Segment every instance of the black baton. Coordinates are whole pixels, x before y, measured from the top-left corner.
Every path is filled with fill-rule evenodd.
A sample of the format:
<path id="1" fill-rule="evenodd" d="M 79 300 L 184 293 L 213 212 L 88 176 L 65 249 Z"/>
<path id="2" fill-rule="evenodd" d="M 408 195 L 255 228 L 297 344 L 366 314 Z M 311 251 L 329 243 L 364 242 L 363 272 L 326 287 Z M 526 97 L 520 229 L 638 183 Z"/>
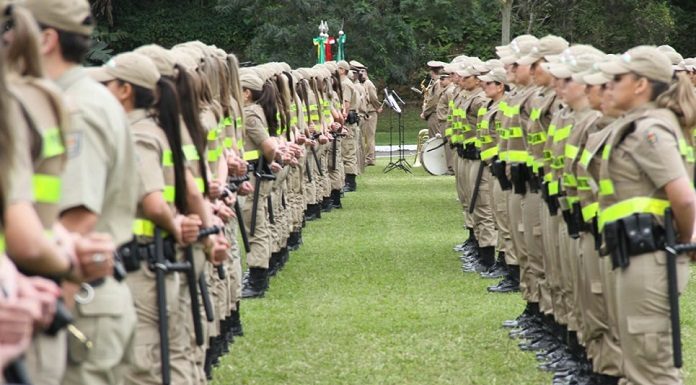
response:
<path id="1" fill-rule="evenodd" d="M 480 184 L 481 184 L 485 166 L 483 161 L 480 161 L 476 179 L 474 189 L 469 207 L 469 214 L 472 214 L 474 212 L 480 188 Z"/>

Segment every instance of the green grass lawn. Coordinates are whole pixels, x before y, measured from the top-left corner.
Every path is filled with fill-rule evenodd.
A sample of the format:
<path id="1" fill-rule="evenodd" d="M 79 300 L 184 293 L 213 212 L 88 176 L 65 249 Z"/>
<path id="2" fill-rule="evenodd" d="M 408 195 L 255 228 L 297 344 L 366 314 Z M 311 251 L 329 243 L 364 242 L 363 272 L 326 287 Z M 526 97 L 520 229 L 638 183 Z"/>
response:
<path id="1" fill-rule="evenodd" d="M 551 375 L 537 370 L 534 354 L 521 352 L 500 326 L 501 322 L 520 313 L 524 305 L 518 294 L 488 294 L 484 288 L 492 282 L 460 271 L 458 256 L 451 247 L 464 238 L 459 204 L 455 200 L 454 177 L 428 177 L 420 167 L 411 176 L 397 170 L 383 175 L 384 158 L 358 179 L 358 192 L 347 194 L 343 201 L 344 209 L 325 214 L 322 220 L 308 223 L 304 231 L 304 246 L 292 255 L 287 267 L 274 279 L 264 299 L 244 300 L 242 308 L 245 337 L 238 338 L 216 372 L 214 385 L 240 384 L 345 385 L 425 385 L 454 384 L 507 385 L 550 384 Z M 696 367 L 696 290 L 690 287 L 682 300 L 685 367 L 691 371 Z M 687 372 L 687 384 L 696 384 L 696 376 Z"/>
<path id="2" fill-rule="evenodd" d="M 419 118 L 421 110 L 420 103 L 407 103 L 403 111 L 403 118 L 405 137 L 405 144 L 416 144 L 418 133 L 421 129 L 427 129 L 427 122 Z M 376 145 L 389 145 L 390 139 L 389 140 L 390 119 L 393 126 L 393 143 L 398 145 L 398 115 L 386 107 L 379 117 L 376 138 Z"/>

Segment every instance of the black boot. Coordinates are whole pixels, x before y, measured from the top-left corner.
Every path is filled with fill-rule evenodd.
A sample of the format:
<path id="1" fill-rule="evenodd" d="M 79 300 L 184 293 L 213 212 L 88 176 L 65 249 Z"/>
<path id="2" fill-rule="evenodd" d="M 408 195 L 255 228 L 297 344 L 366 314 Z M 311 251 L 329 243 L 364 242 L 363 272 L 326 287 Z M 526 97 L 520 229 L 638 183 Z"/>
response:
<path id="1" fill-rule="evenodd" d="M 249 278 L 242 291 L 242 298 L 252 298 L 263 297 L 268 286 L 268 269 L 260 268 L 253 268 L 253 267 L 249 269 Z"/>
<path id="2" fill-rule="evenodd" d="M 333 208 L 338 209 L 342 209 L 341 198 L 341 190 L 332 190 L 331 195 L 332 202 Z"/>
<path id="3" fill-rule="evenodd" d="M 489 270 L 480 274 L 482 278 L 499 278 L 505 276 L 507 272 L 507 265 L 505 261 L 505 252 L 499 252 L 497 260 Z"/>
<path id="4" fill-rule="evenodd" d="M 316 219 L 321 219 L 322 217 L 321 203 L 317 203 L 313 205 L 314 207 L 314 211 L 316 215 Z"/>
<path id="5" fill-rule="evenodd" d="M 299 231 L 294 231 L 289 234 L 289 236 L 287 242 L 287 247 L 290 251 L 294 251 L 300 248 L 299 239 Z"/>
<path id="6" fill-rule="evenodd" d="M 519 279 L 520 269 L 519 265 L 509 265 L 508 274 L 498 285 L 487 287 L 489 292 L 500 293 L 504 293 L 519 292 Z"/>
<path id="7" fill-rule="evenodd" d="M 466 264 L 463 267 L 464 272 L 475 272 L 480 273 L 488 271 L 495 262 L 495 246 L 488 246 L 486 247 L 479 247 L 477 255 L 478 257 L 474 262 L 470 264 Z"/>
<path id="8" fill-rule="evenodd" d="M 322 203 L 321 208 L 323 212 L 328 212 L 332 211 L 333 207 L 333 201 L 331 197 L 324 197 Z"/>
<path id="9" fill-rule="evenodd" d="M 314 205 L 310 204 L 308 204 L 306 209 L 305 211 L 305 215 L 304 220 L 307 221 L 312 221 L 316 219 L 317 219 L 316 213 L 314 209 Z M 304 227 L 304 222 L 303 225 Z"/>
<path id="10" fill-rule="evenodd" d="M 273 252 L 270 259 L 269 263 L 268 276 L 270 277 L 274 277 L 278 272 L 280 268 L 280 253 L 278 252 Z"/>
<path id="11" fill-rule="evenodd" d="M 346 174 L 345 177 L 345 184 L 343 190 L 345 192 L 351 192 L 356 191 L 357 187 L 356 180 L 355 181 L 356 175 L 354 174 Z"/>
<path id="12" fill-rule="evenodd" d="M 241 320 L 240 306 L 241 302 L 237 300 L 236 305 L 236 310 L 232 311 L 231 316 L 230 330 L 233 336 L 240 337 L 244 335 Z"/>
<path id="13" fill-rule="evenodd" d="M 478 246 L 477 243 L 474 231 L 474 229 L 472 228 L 467 227 L 468 234 L 468 238 L 461 244 L 456 245 L 454 248 L 455 251 L 457 251 L 465 253 L 471 251 L 472 248 L 476 248 Z"/>

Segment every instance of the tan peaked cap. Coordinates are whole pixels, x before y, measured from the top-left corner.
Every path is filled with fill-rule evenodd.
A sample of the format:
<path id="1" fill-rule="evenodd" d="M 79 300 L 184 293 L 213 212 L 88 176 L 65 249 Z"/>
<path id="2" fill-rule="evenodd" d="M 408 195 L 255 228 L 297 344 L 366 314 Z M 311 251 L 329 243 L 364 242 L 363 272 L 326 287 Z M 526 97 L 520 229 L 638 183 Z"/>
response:
<path id="1" fill-rule="evenodd" d="M 149 57 L 138 53 L 130 52 L 126 52 L 115 56 L 102 66 L 90 69 L 89 75 L 99 82 L 106 82 L 118 79 L 150 90 L 155 90 L 160 79 L 160 74 L 155 65 Z"/>
<path id="2" fill-rule="evenodd" d="M 507 75 L 504 69 L 500 67 L 495 67 L 491 71 L 484 75 L 478 76 L 478 79 L 485 82 L 497 82 L 503 84 L 507 84 Z"/>
<path id="3" fill-rule="evenodd" d="M 87 36 L 91 35 L 95 26 L 95 22 L 90 10 L 90 6 L 87 0 L 26 0 L 21 4 L 30 11 L 39 23 L 64 31 Z"/>
<path id="4" fill-rule="evenodd" d="M 173 54 L 168 50 L 156 44 L 149 44 L 136 48 L 133 52 L 144 55 L 150 58 L 156 66 L 161 75 L 172 77 L 176 75 L 175 67 L 176 61 Z"/>
<path id="5" fill-rule="evenodd" d="M 671 81 L 673 73 L 671 61 L 664 53 L 654 46 L 638 46 L 627 51 L 616 59 L 605 63 L 600 64 L 600 69 L 605 72 L 611 75 L 617 75 L 632 72 L 649 79 L 669 84 Z"/>
<path id="6" fill-rule="evenodd" d="M 263 91 L 264 81 L 253 71 L 246 71 L 240 75 L 240 84 L 242 88 L 244 88 L 256 91 Z"/>
<path id="7" fill-rule="evenodd" d="M 532 48 L 531 52 L 517 61 L 518 64 L 526 65 L 530 65 L 545 57 L 558 55 L 568 48 L 569 44 L 564 38 L 553 35 L 547 35 L 539 40 L 537 44 Z"/>

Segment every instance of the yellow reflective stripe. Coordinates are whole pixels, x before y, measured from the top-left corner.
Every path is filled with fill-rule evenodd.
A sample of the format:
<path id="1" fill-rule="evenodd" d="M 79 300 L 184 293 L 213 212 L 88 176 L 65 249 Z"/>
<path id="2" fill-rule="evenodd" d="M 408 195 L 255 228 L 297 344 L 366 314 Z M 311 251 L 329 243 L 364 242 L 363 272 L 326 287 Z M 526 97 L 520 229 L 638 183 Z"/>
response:
<path id="1" fill-rule="evenodd" d="M 198 152 L 195 146 L 195 145 L 190 144 L 188 145 L 184 145 L 182 146 L 182 150 L 184 154 L 186 159 L 189 161 L 196 161 L 200 159 Z"/>
<path id="2" fill-rule="evenodd" d="M 525 163 L 529 155 L 527 151 L 513 150 L 508 150 L 507 153 L 507 158 L 510 162 Z"/>
<path id="3" fill-rule="evenodd" d="M 505 108 L 504 113 L 505 116 L 511 118 L 517 115 L 519 115 L 520 111 L 520 105 L 515 105 L 517 106 L 507 106 L 509 107 Z"/>
<path id="4" fill-rule="evenodd" d="M 480 139 L 479 140 L 481 144 L 486 144 L 493 143 L 493 139 L 492 136 L 488 135 L 481 135 Z"/>
<path id="5" fill-rule="evenodd" d="M 163 194 L 165 201 L 169 203 L 173 203 L 175 199 L 175 187 L 170 185 L 165 185 L 164 187 Z"/>
<path id="6" fill-rule="evenodd" d="M 236 127 L 241 127 L 242 125 L 242 119 L 241 117 L 237 117 L 235 120 L 235 123 Z"/>
<path id="7" fill-rule="evenodd" d="M 569 159 L 574 160 L 577 156 L 579 152 L 579 147 L 569 144 L 565 144 L 565 157 Z"/>
<path id="8" fill-rule="evenodd" d="M 137 236 L 141 236 L 152 237 L 154 236 L 155 225 L 152 221 L 145 219 L 136 218 L 132 225 L 132 233 Z M 169 233 L 162 231 L 162 236 L 167 236 Z"/>
<path id="9" fill-rule="evenodd" d="M 226 137 L 223 141 L 223 147 L 227 149 L 229 149 L 233 147 L 233 141 L 231 137 Z"/>
<path id="10" fill-rule="evenodd" d="M 572 128 L 572 124 L 570 124 L 556 130 L 554 134 L 554 142 L 558 142 L 563 140 L 569 137 Z"/>
<path id="11" fill-rule="evenodd" d="M 237 140 L 237 148 L 241 151 L 243 151 L 244 143 L 244 142 L 243 138 L 241 138 Z"/>
<path id="12" fill-rule="evenodd" d="M 577 176 L 577 189 L 580 191 L 591 191 L 591 188 L 590 181 L 589 177 L 581 176 Z"/>
<path id="13" fill-rule="evenodd" d="M 471 126 L 468 124 L 464 124 L 461 128 L 463 132 L 468 132 L 472 130 Z"/>
<path id="14" fill-rule="evenodd" d="M 527 142 L 532 145 L 536 145 L 541 144 L 546 142 L 547 136 L 545 132 L 541 131 L 542 132 L 531 133 L 527 135 Z"/>
<path id="15" fill-rule="evenodd" d="M 565 165 L 565 162 L 564 155 L 560 155 L 556 157 L 552 157 L 552 158 L 550 166 L 552 169 L 557 169 L 555 170 L 563 169 Z"/>
<path id="16" fill-rule="evenodd" d="M 482 120 L 482 121 L 477 123 L 477 127 L 479 130 L 488 129 L 489 127 L 489 121 L 487 120 Z"/>
<path id="17" fill-rule="evenodd" d="M 553 174 L 552 172 L 548 172 L 544 175 L 543 180 L 546 182 L 551 182 L 553 178 Z"/>
<path id="18" fill-rule="evenodd" d="M 501 161 L 507 161 L 508 159 L 508 151 L 499 151 L 499 155 L 498 156 Z"/>
<path id="19" fill-rule="evenodd" d="M 509 138 L 509 130 L 505 128 L 497 128 L 496 130 L 501 140 L 508 140 Z"/>
<path id="20" fill-rule="evenodd" d="M 582 208 L 582 215 L 585 222 L 589 222 L 590 221 L 598 214 L 599 210 L 599 204 L 598 202 L 594 202 Z"/>
<path id="21" fill-rule="evenodd" d="M 534 157 L 530 154 L 529 154 L 526 160 L 526 165 L 529 167 L 533 167 L 534 163 Z"/>
<path id="22" fill-rule="evenodd" d="M 477 139 L 476 137 L 470 137 L 472 138 L 468 138 L 464 140 L 464 144 L 475 143 Z"/>
<path id="23" fill-rule="evenodd" d="M 577 185 L 577 181 L 574 175 L 569 173 L 564 173 L 563 176 L 563 186 L 566 187 L 576 187 Z"/>
<path id="24" fill-rule="evenodd" d="M 291 103 L 290 108 L 290 109 L 292 112 L 296 112 L 297 110 L 297 104 L 295 103 Z"/>
<path id="25" fill-rule="evenodd" d="M 296 126 L 297 125 L 299 120 L 298 120 L 297 116 L 294 116 L 294 114 L 291 118 L 290 123 L 292 126 Z M 329 114 L 330 116 L 330 113 Z"/>
<path id="26" fill-rule="evenodd" d="M 480 107 L 477 112 L 477 116 L 480 117 L 485 115 L 488 111 L 486 107 Z"/>
<path id="27" fill-rule="evenodd" d="M 43 174 L 34 174 L 32 177 L 34 198 L 37 203 L 44 203 L 55 204 L 59 202 L 61 197 L 61 181 L 60 177 Z"/>
<path id="28" fill-rule="evenodd" d="M 665 210 L 670 207 L 670 202 L 666 200 L 648 197 L 634 197 L 614 204 L 602 210 L 599 214 L 599 228 L 601 231 L 606 223 L 613 222 L 629 216 L 633 214 L 652 214 L 658 216 L 662 216 Z"/>
<path id="29" fill-rule="evenodd" d="M 200 178 L 195 178 L 195 181 L 198 191 L 202 193 L 205 191 L 205 185 L 203 179 L 203 178 L 198 177 Z"/>
<path id="30" fill-rule="evenodd" d="M 217 140 L 218 136 L 218 130 L 216 129 L 212 129 L 208 132 L 207 136 L 207 140 L 209 141 L 213 141 Z"/>
<path id="31" fill-rule="evenodd" d="M 172 151 L 170 150 L 164 150 L 162 154 L 162 166 L 169 167 L 170 167 L 174 166 L 173 155 Z"/>
<path id="32" fill-rule="evenodd" d="M 253 150 L 251 151 L 245 151 L 243 157 L 244 160 L 247 161 L 255 160 L 259 158 L 259 151 L 257 150 Z"/>
<path id="33" fill-rule="evenodd" d="M 506 101 L 505 102 L 504 100 L 500 102 L 499 105 L 498 109 L 505 114 L 507 110 L 509 105 L 508 105 Z"/>
<path id="34" fill-rule="evenodd" d="M 452 128 L 447 128 L 445 131 L 445 136 L 452 136 L 453 130 Z"/>
<path id="35" fill-rule="evenodd" d="M 530 114 L 530 120 L 532 121 L 538 121 L 541 115 L 541 109 L 537 108 L 533 108 Z"/>
<path id="36" fill-rule="evenodd" d="M 232 124 L 232 118 L 230 117 L 225 117 L 223 120 L 223 124 L 226 128 L 226 126 L 231 126 Z"/>
<path id="37" fill-rule="evenodd" d="M 549 195 L 558 195 L 559 191 L 559 182 L 556 180 L 552 181 L 551 180 L 548 184 L 548 191 Z"/>
<path id="38" fill-rule="evenodd" d="M 604 196 L 610 195 L 614 194 L 614 189 L 613 182 L 609 179 L 601 179 L 599 182 L 599 195 Z"/>
<path id="39" fill-rule="evenodd" d="M 6 245 L 4 232 L 3 234 L 0 234 L 0 253 L 4 253 L 6 249 Z"/>
<path id="40" fill-rule="evenodd" d="M 510 127 L 509 130 L 509 138 L 522 138 L 523 136 L 523 131 L 521 127 Z"/>
<path id="41" fill-rule="evenodd" d="M 572 206 L 574 203 L 579 202 L 579 197 L 575 196 L 568 196 L 566 197 L 565 197 L 567 202 L 569 206 Z"/>
<path id="42" fill-rule="evenodd" d="M 482 161 L 483 160 L 487 160 L 492 158 L 498 155 L 499 151 L 498 147 L 494 145 L 494 147 L 482 151 L 480 156 Z"/>
<path id="43" fill-rule="evenodd" d="M 689 146 L 686 141 L 687 140 L 681 139 L 679 139 L 678 143 L 679 147 L 680 155 L 690 163 L 694 163 L 694 151 L 693 147 Z"/>
<path id="44" fill-rule="evenodd" d="M 602 159 L 604 160 L 608 160 L 610 156 L 611 150 L 611 146 L 610 144 L 606 144 L 602 152 Z"/>
<path id="45" fill-rule="evenodd" d="M 555 134 L 557 127 L 556 129 L 556 125 L 552 124 L 550 124 L 548 128 L 548 132 L 547 133 L 548 137 L 553 137 Z"/>
<path id="46" fill-rule="evenodd" d="M 48 129 L 42 133 L 42 158 L 48 158 L 60 155 L 64 153 L 65 151 L 62 138 L 60 128 L 52 128 Z"/>
<path id="47" fill-rule="evenodd" d="M 544 150 L 543 153 L 543 160 L 547 162 L 551 162 L 553 158 L 553 153 L 549 150 Z"/>
<path id="48" fill-rule="evenodd" d="M 584 149 L 580 160 L 579 163 L 583 168 L 587 169 L 592 158 L 592 153 L 590 152 L 586 149 Z"/>
<path id="49" fill-rule="evenodd" d="M 219 159 L 220 155 L 220 151 L 217 149 L 212 149 L 207 151 L 207 161 L 210 162 L 215 162 Z"/>

